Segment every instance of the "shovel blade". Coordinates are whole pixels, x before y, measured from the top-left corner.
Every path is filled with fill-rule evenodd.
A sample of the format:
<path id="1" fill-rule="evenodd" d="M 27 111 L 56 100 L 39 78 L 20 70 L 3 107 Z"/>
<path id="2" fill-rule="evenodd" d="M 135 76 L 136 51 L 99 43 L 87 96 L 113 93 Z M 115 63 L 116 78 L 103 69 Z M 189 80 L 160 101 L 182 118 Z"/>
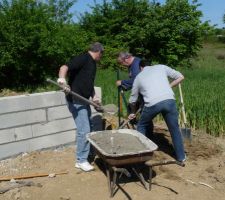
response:
<path id="1" fill-rule="evenodd" d="M 191 133 L 191 129 L 189 128 L 181 128 L 181 133 L 184 140 L 187 139 L 188 139 L 190 142 L 192 138 Z"/>

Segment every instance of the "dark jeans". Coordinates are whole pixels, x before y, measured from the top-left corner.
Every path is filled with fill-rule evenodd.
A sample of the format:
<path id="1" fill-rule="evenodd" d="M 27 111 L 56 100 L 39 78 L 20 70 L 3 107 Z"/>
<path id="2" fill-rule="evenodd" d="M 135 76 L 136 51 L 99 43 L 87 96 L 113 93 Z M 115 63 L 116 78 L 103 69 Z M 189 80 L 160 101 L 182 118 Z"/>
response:
<path id="1" fill-rule="evenodd" d="M 171 135 L 174 148 L 176 155 L 178 161 L 181 161 L 185 159 L 185 155 L 182 137 L 181 134 L 178 123 L 178 114 L 175 101 L 176 100 L 170 99 L 158 103 L 152 106 L 148 107 L 145 106 L 143 110 L 139 121 L 137 125 L 137 131 L 141 132 L 142 134 L 146 135 L 149 129 L 149 124 L 157 114 L 161 113 L 168 127 L 169 131 Z"/>

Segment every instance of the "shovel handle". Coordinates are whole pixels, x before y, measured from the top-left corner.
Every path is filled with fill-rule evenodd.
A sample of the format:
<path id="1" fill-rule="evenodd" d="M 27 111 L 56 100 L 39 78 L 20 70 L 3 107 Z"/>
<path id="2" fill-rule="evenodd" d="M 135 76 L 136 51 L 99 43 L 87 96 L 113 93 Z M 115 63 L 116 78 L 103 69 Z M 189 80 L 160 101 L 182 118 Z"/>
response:
<path id="1" fill-rule="evenodd" d="M 183 96 L 180 82 L 178 85 L 179 89 L 180 98 L 182 113 L 185 126 L 187 123 L 186 115 L 184 105 Z"/>
<path id="2" fill-rule="evenodd" d="M 68 93 L 80 100 L 84 102 L 89 104 L 90 105 L 95 106 L 93 107 L 99 108 L 100 106 L 92 101 L 85 98 L 74 92 L 70 90 Z M 55 85 L 59 87 L 63 90 L 65 90 L 65 86 L 61 85 L 54 81 L 50 79 L 47 79 L 46 81 Z"/>

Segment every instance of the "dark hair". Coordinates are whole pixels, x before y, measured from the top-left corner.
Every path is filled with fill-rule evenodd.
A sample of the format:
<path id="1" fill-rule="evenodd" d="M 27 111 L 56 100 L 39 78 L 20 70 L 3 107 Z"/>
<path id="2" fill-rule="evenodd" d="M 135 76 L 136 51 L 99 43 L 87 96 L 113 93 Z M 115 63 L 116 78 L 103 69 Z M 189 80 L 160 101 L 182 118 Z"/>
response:
<path id="1" fill-rule="evenodd" d="M 89 48 L 89 51 L 94 52 L 103 52 L 104 50 L 103 45 L 101 43 L 97 42 L 96 42 L 92 44 L 91 44 Z"/>
<path id="2" fill-rule="evenodd" d="M 147 59 L 142 59 L 139 64 L 139 67 L 143 67 L 143 68 L 147 66 L 150 66 L 151 64 L 151 60 L 150 59 L 146 60 Z"/>

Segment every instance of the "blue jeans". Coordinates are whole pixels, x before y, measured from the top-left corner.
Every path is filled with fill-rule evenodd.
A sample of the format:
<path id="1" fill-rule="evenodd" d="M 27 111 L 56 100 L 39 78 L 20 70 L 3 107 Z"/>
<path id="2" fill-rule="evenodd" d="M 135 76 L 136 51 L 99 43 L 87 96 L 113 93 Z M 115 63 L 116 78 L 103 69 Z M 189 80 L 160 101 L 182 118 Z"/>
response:
<path id="1" fill-rule="evenodd" d="M 137 131 L 141 132 L 142 134 L 146 135 L 148 130 L 149 130 L 149 124 L 157 114 L 161 113 L 167 125 L 172 138 L 173 145 L 176 155 L 178 161 L 181 161 L 185 159 L 185 155 L 182 137 L 181 134 L 178 123 L 178 114 L 176 106 L 175 100 L 171 99 L 168 99 L 160 102 L 152 106 L 148 107 L 145 106 L 143 110 L 139 121 L 137 125 Z"/>
<path id="2" fill-rule="evenodd" d="M 67 102 L 68 104 L 69 111 L 71 112 L 74 119 L 75 123 L 77 127 L 76 142 L 77 147 L 76 150 L 76 160 L 79 164 L 80 163 L 86 162 L 90 151 L 90 144 L 86 138 L 87 133 L 91 132 L 91 130 L 93 126 L 91 119 L 91 110 L 90 105 L 86 105 L 74 104 L 70 102 Z"/>

